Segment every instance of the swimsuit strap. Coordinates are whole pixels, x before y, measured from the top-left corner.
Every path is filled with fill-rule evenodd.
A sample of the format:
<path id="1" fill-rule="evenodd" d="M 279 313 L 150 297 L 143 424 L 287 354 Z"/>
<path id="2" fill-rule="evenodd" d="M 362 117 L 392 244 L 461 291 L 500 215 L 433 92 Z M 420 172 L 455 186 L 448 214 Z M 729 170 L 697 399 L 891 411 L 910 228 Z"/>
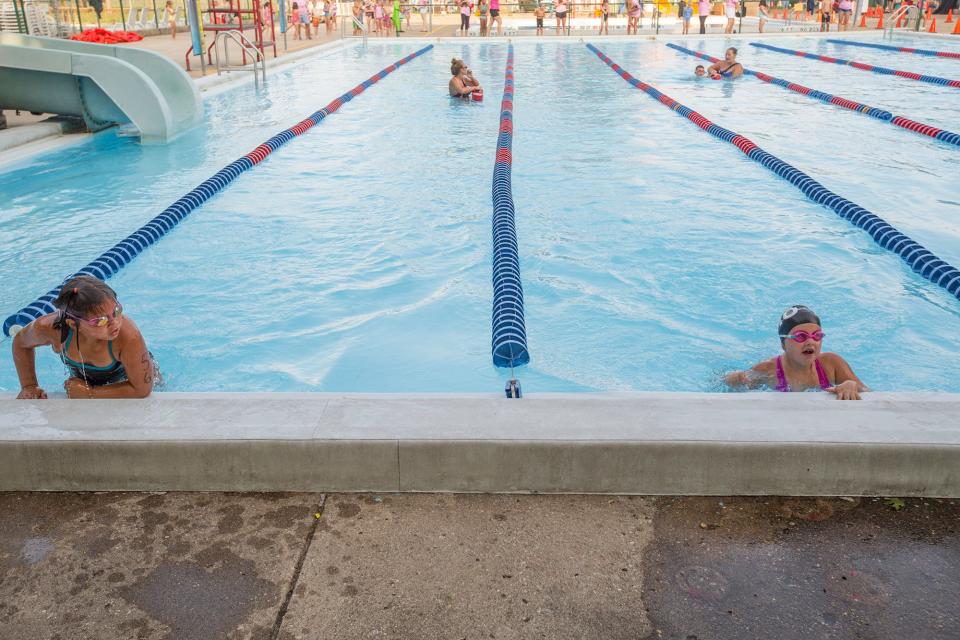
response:
<path id="1" fill-rule="evenodd" d="M 822 390 L 826 390 L 832 386 L 828 377 L 818 358 L 815 362 L 815 366 L 818 376 L 820 387 Z"/>
<path id="2" fill-rule="evenodd" d="M 781 360 L 781 356 L 777 356 L 776 361 L 776 365 L 777 385 L 775 390 L 779 392 L 789 392 L 790 388 L 785 376 L 785 375 Z"/>

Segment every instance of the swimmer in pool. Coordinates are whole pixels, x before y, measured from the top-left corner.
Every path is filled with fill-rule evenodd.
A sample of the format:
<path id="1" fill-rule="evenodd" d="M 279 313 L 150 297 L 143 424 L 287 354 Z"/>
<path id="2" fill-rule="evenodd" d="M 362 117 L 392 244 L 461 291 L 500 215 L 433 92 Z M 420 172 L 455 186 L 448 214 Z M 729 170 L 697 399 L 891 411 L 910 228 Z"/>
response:
<path id="1" fill-rule="evenodd" d="M 736 388 L 754 388 L 765 385 L 780 392 L 803 391 L 817 388 L 835 394 L 838 400 L 860 400 L 862 393 L 870 390 L 862 383 L 845 360 L 835 353 L 821 353 L 821 343 L 824 337 L 819 317 L 805 305 L 795 305 L 785 310 L 780 319 L 779 333 L 783 354 L 762 362 L 747 371 L 737 371 L 727 374 L 724 379 L 727 385 Z"/>
<path id="2" fill-rule="evenodd" d="M 63 384 L 69 398 L 144 398 L 150 395 L 159 376 L 157 367 L 137 326 L 131 318 L 125 315 L 114 291 L 103 282 L 90 276 L 77 276 L 65 283 L 53 303 L 57 310 L 34 320 L 16 334 L 12 342 L 13 357 L 21 387 L 17 399 L 46 399 L 48 394 L 39 386 L 35 365 L 35 348 L 49 345 L 63 362 L 70 376 Z"/>
<path id="3" fill-rule="evenodd" d="M 741 64 L 735 60 L 738 52 L 736 48 L 731 47 L 726 50 L 724 60 L 713 64 L 708 68 L 708 72 L 711 77 L 715 79 L 723 78 L 734 79 L 743 75 L 743 68 Z"/>
<path id="4" fill-rule="evenodd" d="M 448 85 L 450 97 L 470 98 L 472 93 L 483 91 L 478 81 L 473 77 L 472 73 L 462 60 L 453 57 L 451 64 L 451 78 Z"/>
<path id="5" fill-rule="evenodd" d="M 704 66 L 702 65 L 697 65 L 695 69 L 695 75 L 698 77 L 703 77 L 706 75 L 706 71 Z"/>

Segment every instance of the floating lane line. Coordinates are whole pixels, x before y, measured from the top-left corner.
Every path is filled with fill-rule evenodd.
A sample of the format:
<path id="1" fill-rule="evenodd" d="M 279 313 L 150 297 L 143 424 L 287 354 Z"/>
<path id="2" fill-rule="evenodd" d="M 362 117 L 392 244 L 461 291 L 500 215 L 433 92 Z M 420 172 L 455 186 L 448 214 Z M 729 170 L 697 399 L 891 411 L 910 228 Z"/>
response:
<path id="1" fill-rule="evenodd" d="M 635 78 L 592 44 L 586 44 L 589 49 L 626 81 L 689 120 L 708 133 L 735 146 L 751 159 L 790 182 L 813 201 L 832 210 L 839 216 L 867 232 L 878 245 L 898 255 L 917 273 L 960 299 L 960 271 L 944 261 L 873 213 L 830 191 L 808 175 L 763 150 L 750 140 L 715 124 L 698 113 Z"/>
<path id="2" fill-rule="evenodd" d="M 157 242 L 192 212 L 229 185 L 241 174 L 257 165 L 273 152 L 294 138 L 301 135 L 341 108 L 345 104 L 402 66 L 432 49 L 434 45 L 429 45 L 390 65 L 330 103 L 304 120 L 274 136 L 245 155 L 222 169 L 182 197 L 126 238 L 64 281 L 79 275 L 90 275 L 105 281 L 117 273 L 149 246 Z M 8 337 L 33 320 L 54 311 L 53 303 L 63 283 L 7 318 L 3 324 L 3 331 Z"/>
<path id="3" fill-rule="evenodd" d="M 492 183 L 493 216 L 492 220 L 493 258 L 492 355 L 495 366 L 512 367 L 529 363 L 525 327 L 524 306 L 515 223 L 515 212 L 511 185 L 514 82 L 514 48 L 510 43 L 507 55 L 503 95 L 500 110 L 500 121 Z"/>
<path id="4" fill-rule="evenodd" d="M 905 53 L 946 58 L 960 59 L 960 52 L 954 52 L 933 50 L 919 49 L 908 47 L 900 47 L 896 46 L 843 40 L 839 39 L 825 39 L 832 44 L 855 46 Z"/>
<path id="5" fill-rule="evenodd" d="M 960 88 L 960 80 L 955 80 L 934 76 L 925 75 L 907 71 L 896 70 L 848 60 L 806 52 L 783 48 L 755 42 L 750 42 L 752 46 L 780 53 L 793 55 L 805 58 L 848 66 L 865 71 L 869 71 L 884 75 L 890 75 L 955 88 Z"/>
<path id="6" fill-rule="evenodd" d="M 818 100 L 864 114 L 882 121 L 889 122 L 899 127 L 949 143 L 960 146 L 960 134 L 944 130 L 900 116 L 896 116 L 887 111 L 838 96 L 819 91 L 779 78 L 773 77 L 763 73 L 744 68 L 744 73 L 755 77 L 769 84 L 773 84 Z M 718 58 L 668 42 L 667 46 L 681 52 L 712 62 L 720 62 Z"/>

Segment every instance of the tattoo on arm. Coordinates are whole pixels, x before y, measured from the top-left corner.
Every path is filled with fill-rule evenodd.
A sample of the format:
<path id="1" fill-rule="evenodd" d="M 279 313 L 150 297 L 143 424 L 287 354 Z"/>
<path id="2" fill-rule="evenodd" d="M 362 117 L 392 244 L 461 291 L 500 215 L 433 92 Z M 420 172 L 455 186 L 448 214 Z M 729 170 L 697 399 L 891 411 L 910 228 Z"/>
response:
<path id="1" fill-rule="evenodd" d="M 142 355 L 141 362 L 144 367 L 144 384 L 150 384 L 153 380 L 153 363 L 149 353 L 145 351 Z"/>

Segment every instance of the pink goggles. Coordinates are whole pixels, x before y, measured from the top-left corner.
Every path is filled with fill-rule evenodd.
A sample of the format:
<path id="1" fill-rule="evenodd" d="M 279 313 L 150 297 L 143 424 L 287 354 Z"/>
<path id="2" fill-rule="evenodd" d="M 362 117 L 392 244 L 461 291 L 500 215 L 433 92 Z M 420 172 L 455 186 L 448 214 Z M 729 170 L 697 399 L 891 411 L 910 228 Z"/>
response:
<path id="1" fill-rule="evenodd" d="M 820 330 L 817 330 L 811 333 L 803 330 L 787 335 L 778 336 L 785 339 L 791 339 L 799 343 L 803 343 L 810 339 L 818 342 L 822 341 L 825 336 L 824 332 Z"/>

